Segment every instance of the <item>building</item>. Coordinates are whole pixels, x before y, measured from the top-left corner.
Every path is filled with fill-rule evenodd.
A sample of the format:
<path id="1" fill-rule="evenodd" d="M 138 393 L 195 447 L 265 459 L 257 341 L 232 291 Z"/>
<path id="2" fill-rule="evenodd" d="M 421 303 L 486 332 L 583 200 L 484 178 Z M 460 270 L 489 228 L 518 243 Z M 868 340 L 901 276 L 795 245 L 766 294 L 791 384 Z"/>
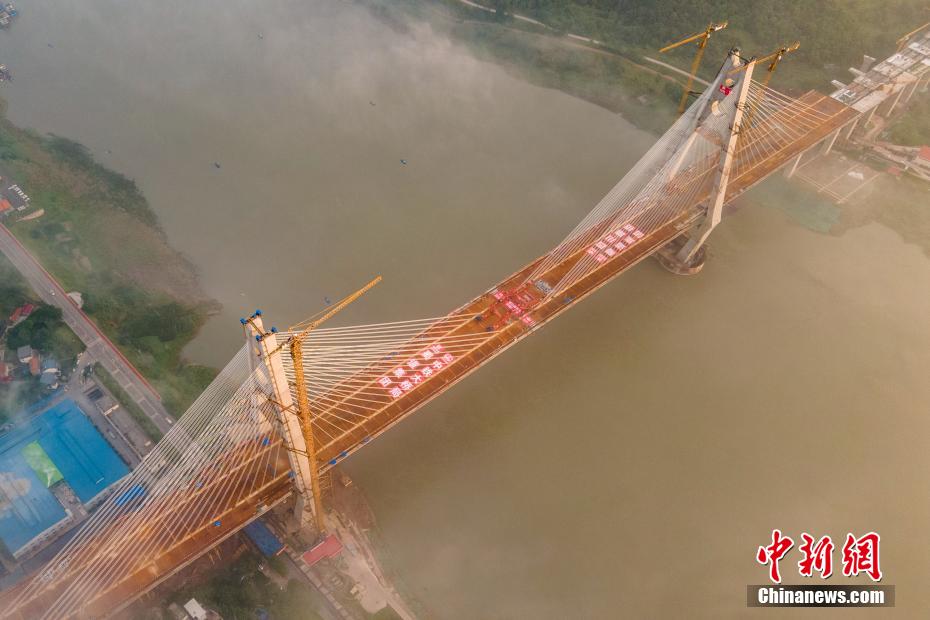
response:
<path id="1" fill-rule="evenodd" d="M 34 304 L 27 303 L 13 310 L 9 318 L 10 326 L 14 325 L 24 320 L 29 317 L 35 308 Z"/>
<path id="2" fill-rule="evenodd" d="M 12 371 L 12 366 L 8 363 L 0 360 L 0 383 L 9 383 L 12 379 L 11 373 Z"/>
<path id="3" fill-rule="evenodd" d="M 33 357 L 34 353 L 33 349 L 29 345 L 25 345 L 17 348 L 17 357 L 22 364 L 28 364 Z"/>
<path id="4" fill-rule="evenodd" d="M 57 373 L 42 373 L 40 377 L 40 384 L 48 389 L 53 390 L 59 388 L 59 377 Z"/>
<path id="5" fill-rule="evenodd" d="M 48 357 L 42 361 L 41 366 L 41 372 L 44 374 L 50 373 L 56 375 L 60 374 L 59 364 L 56 359 L 52 357 Z"/>
<path id="6" fill-rule="evenodd" d="M 53 357 L 48 357 L 41 361 L 41 370 L 40 383 L 49 389 L 56 389 L 59 385 L 60 370 L 57 360 Z"/>
<path id="7" fill-rule="evenodd" d="M 23 480 L 26 484 L 6 484 L 3 490 L 4 510 L 0 510 L 0 539 L 18 561 L 29 558 L 73 528 L 76 522 L 107 496 L 104 492 L 128 473 L 128 467 L 101 433 L 73 400 L 63 399 L 34 416 L 27 416 L 6 428 L 0 426 L 0 471 L 4 479 Z M 72 498 L 61 489 L 64 484 L 77 499 Z M 54 377 L 50 372 L 42 377 Z"/>
<path id="8" fill-rule="evenodd" d="M 207 620 L 207 612 L 199 603 L 199 602 L 192 598 L 191 600 L 184 604 L 184 608 L 188 615 L 194 620 Z"/>
<path id="9" fill-rule="evenodd" d="M 33 376 L 37 376 L 41 375 L 41 358 L 40 354 L 36 351 L 34 351 L 28 363 L 30 374 Z"/>
<path id="10" fill-rule="evenodd" d="M 10 204 L 15 211 L 23 211 L 29 206 L 30 198 L 18 185 L 14 184 L 6 188 L 3 192 L 3 196 Z"/>

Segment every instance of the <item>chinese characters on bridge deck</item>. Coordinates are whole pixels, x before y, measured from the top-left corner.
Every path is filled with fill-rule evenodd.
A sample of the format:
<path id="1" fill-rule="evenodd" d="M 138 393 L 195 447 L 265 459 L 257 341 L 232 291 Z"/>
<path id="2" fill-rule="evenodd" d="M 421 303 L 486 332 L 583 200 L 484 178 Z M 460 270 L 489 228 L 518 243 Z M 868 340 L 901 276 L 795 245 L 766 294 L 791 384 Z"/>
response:
<path id="1" fill-rule="evenodd" d="M 879 556 L 880 536 L 873 531 L 857 538 L 851 533 L 847 534 L 842 550 L 842 572 L 845 577 L 852 577 L 864 573 L 877 582 L 882 579 Z M 833 572 L 832 556 L 835 546 L 830 536 L 824 536 L 815 542 L 814 537 L 807 533 L 801 533 L 802 542 L 799 549 L 803 557 L 798 563 L 800 576 L 811 577 L 816 570 L 823 580 L 829 578 Z M 755 559 L 761 564 L 769 566 L 769 578 L 774 583 L 781 583 L 779 563 L 794 545 L 793 539 L 784 535 L 779 529 L 772 530 L 772 543 L 766 546 L 759 546 Z"/>
<path id="2" fill-rule="evenodd" d="M 455 360 L 455 356 L 445 351 L 441 344 L 437 343 L 420 352 L 417 356 L 413 356 L 397 367 L 389 374 L 378 379 L 378 383 L 387 390 L 393 399 L 397 399 L 441 371 Z"/>
<path id="3" fill-rule="evenodd" d="M 526 325 L 531 327 L 536 325 L 536 321 L 526 312 L 536 305 L 537 300 L 522 287 L 513 293 L 508 293 L 497 289 L 492 292 L 493 297 L 505 308 L 504 317 L 506 318 L 508 314 L 519 319 Z"/>
<path id="4" fill-rule="evenodd" d="M 624 250 L 636 243 L 645 236 L 641 230 L 632 224 L 625 224 L 624 226 L 606 234 L 593 244 L 586 249 L 586 253 L 593 258 L 599 263 L 603 263 L 617 255 Z"/>

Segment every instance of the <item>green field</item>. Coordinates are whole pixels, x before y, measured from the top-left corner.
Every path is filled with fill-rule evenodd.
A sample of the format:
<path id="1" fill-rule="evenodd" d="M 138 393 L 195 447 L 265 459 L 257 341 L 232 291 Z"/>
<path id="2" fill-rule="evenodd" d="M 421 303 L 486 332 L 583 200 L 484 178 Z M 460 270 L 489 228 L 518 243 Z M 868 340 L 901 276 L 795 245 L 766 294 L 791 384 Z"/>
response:
<path id="1" fill-rule="evenodd" d="M 63 476 L 41 446 L 36 440 L 24 446 L 21 452 L 28 465 L 34 470 L 40 481 L 44 483 L 47 488 L 60 481 L 63 480 Z"/>

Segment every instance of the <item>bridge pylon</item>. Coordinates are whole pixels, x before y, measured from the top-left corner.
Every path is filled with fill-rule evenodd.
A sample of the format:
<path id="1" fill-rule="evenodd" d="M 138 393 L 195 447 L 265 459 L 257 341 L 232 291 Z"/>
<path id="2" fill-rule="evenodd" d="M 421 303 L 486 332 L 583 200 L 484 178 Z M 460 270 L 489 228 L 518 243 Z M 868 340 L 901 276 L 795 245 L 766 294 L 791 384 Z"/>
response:
<path id="1" fill-rule="evenodd" d="M 298 529 L 322 519 L 322 515 L 315 516 L 311 465 L 298 412 L 287 378 L 282 357 L 284 349 L 276 332 L 265 330 L 261 312 L 257 311 L 248 319 L 243 319 L 249 342 L 255 356 L 262 360 L 274 398 L 274 406 L 280 431 L 287 446 L 289 463 L 294 475 L 294 481 L 296 493 L 296 503 L 294 511 L 294 524 Z"/>
<path id="2" fill-rule="evenodd" d="M 669 270 L 680 275 L 690 275 L 701 271 L 706 255 L 705 244 L 713 229 L 720 223 L 727 196 L 727 189 L 740 138 L 752 77 L 755 60 L 743 61 L 737 49 L 732 49 L 715 79 L 708 88 L 712 89 L 715 95 L 702 103 L 703 109 L 696 111 L 692 133 L 673 157 L 674 161 L 683 162 L 695 141 L 707 116 L 719 113 L 719 104 L 722 97 L 736 96 L 728 131 L 723 139 L 711 193 L 706 204 L 703 216 L 695 228 L 679 237 L 655 255 L 660 263 Z M 679 165 L 674 165 L 671 170 L 672 180 L 678 172 Z"/>
<path id="3" fill-rule="evenodd" d="M 303 323 L 291 327 L 285 341 L 281 343 L 276 328 L 265 331 L 261 311 L 257 311 L 247 319 L 242 319 L 249 341 L 257 344 L 256 353 L 263 361 L 272 387 L 279 424 L 287 447 L 290 465 L 294 473 L 298 496 L 294 515 L 298 528 L 313 523 L 318 534 L 322 534 L 326 529 L 320 469 L 316 449 L 307 372 L 304 362 L 304 345 L 311 333 L 380 282 L 382 276 L 377 276 L 362 288 L 341 300 L 321 314 Z M 293 385 L 289 382 L 285 367 L 284 354 L 290 355 L 290 365 L 293 371 Z"/>

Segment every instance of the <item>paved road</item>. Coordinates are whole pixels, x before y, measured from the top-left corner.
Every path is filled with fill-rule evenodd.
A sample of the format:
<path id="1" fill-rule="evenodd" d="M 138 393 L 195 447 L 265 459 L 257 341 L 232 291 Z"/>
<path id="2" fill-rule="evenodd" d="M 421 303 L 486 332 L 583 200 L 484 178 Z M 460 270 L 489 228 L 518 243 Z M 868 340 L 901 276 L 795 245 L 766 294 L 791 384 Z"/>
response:
<path id="1" fill-rule="evenodd" d="M 168 413 L 154 389 L 116 347 L 76 305 L 57 282 L 20 243 L 4 225 L 0 224 L 0 250 L 20 272 L 43 301 L 61 309 L 64 321 L 84 343 L 90 355 L 110 373 L 123 389 L 162 432 L 168 432 L 174 420 Z"/>
<path id="2" fill-rule="evenodd" d="M 647 56 L 642 56 L 645 60 L 680 74 L 686 77 L 690 77 L 689 73 L 670 64 Z M 710 86 L 711 83 L 697 76 L 694 76 L 694 81 L 705 86 Z"/>

